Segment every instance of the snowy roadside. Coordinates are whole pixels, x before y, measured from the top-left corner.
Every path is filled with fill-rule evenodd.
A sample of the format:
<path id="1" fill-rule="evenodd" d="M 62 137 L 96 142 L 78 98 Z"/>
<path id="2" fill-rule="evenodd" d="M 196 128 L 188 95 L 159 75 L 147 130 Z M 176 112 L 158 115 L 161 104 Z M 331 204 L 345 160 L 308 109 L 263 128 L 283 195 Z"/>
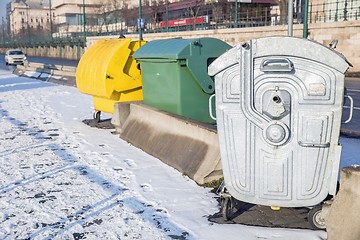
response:
<path id="1" fill-rule="evenodd" d="M 33 79 L 16 76 L 7 71 L 0 71 L 0 235 L 0 239 L 242 239 L 246 240 L 259 239 L 326 239 L 326 233 L 322 231 L 264 228 L 232 224 L 215 224 L 208 221 L 207 216 L 218 212 L 218 204 L 213 193 L 209 189 L 197 186 L 194 182 L 160 161 L 123 141 L 109 130 L 90 128 L 81 122 L 92 115 L 92 98 L 79 93 L 76 88 L 57 85 Z M 355 164 L 354 159 L 360 152 L 357 139 L 343 139 L 344 150 L 342 166 Z"/>

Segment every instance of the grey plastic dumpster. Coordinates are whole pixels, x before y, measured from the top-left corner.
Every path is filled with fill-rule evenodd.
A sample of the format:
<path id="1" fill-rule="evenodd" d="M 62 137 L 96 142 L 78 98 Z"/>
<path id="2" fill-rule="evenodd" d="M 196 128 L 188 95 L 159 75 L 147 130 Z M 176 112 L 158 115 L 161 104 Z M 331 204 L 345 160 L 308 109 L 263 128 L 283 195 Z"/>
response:
<path id="1" fill-rule="evenodd" d="M 185 39 L 177 38 L 173 39 L 154 40 L 143 46 L 136 51 L 133 56 L 141 64 L 144 101 L 145 104 L 153 107 L 202 122 L 209 123 L 215 123 L 210 117 L 208 110 L 208 100 L 210 95 L 214 93 L 214 83 L 207 73 L 207 68 L 211 62 L 232 47 L 219 39 L 211 38 Z"/>
<path id="2" fill-rule="evenodd" d="M 214 61 L 208 68 L 209 75 L 215 77 L 216 111 L 218 132 L 225 185 L 227 193 L 239 200 L 250 203 L 270 206 L 287 207 L 315 206 L 323 201 L 329 194 L 334 195 L 336 190 L 341 148 L 338 142 L 340 129 L 344 91 L 344 74 L 349 65 L 343 56 L 331 49 L 310 40 L 288 37 L 269 37 L 250 41 L 233 48 Z"/>

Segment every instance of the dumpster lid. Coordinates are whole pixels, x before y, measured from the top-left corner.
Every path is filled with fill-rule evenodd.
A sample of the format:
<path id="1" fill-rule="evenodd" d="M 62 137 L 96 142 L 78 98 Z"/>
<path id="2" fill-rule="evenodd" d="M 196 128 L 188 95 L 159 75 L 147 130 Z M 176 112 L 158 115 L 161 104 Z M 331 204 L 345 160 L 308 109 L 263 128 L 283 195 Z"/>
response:
<path id="1" fill-rule="evenodd" d="M 226 51 L 232 47 L 220 39 L 212 38 L 185 39 L 177 38 L 173 39 L 153 40 L 140 48 L 134 53 L 133 58 L 141 62 L 175 62 L 178 60 L 186 60 L 186 66 L 190 73 L 198 83 L 205 93 L 214 93 L 214 83 L 212 78 L 207 73 L 207 68 L 210 63 Z"/>
<path id="2" fill-rule="evenodd" d="M 192 56 L 197 56 L 202 54 L 198 51 L 192 51 L 192 46 L 202 47 L 203 45 L 207 49 L 216 49 L 220 42 L 223 43 L 221 40 L 213 38 L 204 38 L 190 39 L 174 38 L 172 39 L 165 39 L 155 40 L 151 41 L 136 51 L 133 56 L 136 60 L 141 59 L 186 59 Z"/>
<path id="3" fill-rule="evenodd" d="M 251 46 L 253 54 L 256 58 L 270 56 L 294 56 L 319 62 L 331 67 L 343 73 L 345 73 L 351 64 L 342 54 L 332 49 L 317 42 L 308 39 L 293 37 L 275 36 L 273 37 L 268 37 L 251 40 L 247 43 L 241 44 L 231 49 L 225 54 L 216 59 L 214 63 L 209 66 L 208 71 L 209 75 L 213 76 L 227 68 L 233 65 L 238 64 L 239 58 L 238 52 L 241 51 L 241 48 Z"/>
<path id="4" fill-rule="evenodd" d="M 284 37 L 277 36 L 273 37 L 269 37 L 252 40 L 252 44 L 256 49 L 256 53 L 257 57 L 265 56 L 284 55 L 294 56 L 301 57 L 305 59 L 310 59 L 314 61 L 320 62 L 337 70 L 343 73 L 345 73 L 349 66 L 352 66 L 342 54 L 324 45 L 312 40 L 302 38 L 294 37 Z"/>

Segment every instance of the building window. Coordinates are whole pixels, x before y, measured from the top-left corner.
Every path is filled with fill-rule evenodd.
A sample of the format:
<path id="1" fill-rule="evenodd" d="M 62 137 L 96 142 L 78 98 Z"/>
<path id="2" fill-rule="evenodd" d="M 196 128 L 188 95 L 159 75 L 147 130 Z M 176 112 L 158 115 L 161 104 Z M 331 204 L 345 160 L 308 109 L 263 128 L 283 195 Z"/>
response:
<path id="1" fill-rule="evenodd" d="M 22 23 L 25 23 L 25 21 L 23 17 L 21 20 Z"/>
<path id="2" fill-rule="evenodd" d="M 70 25 L 74 25 L 78 24 L 76 17 L 76 15 L 74 14 L 66 14 L 66 24 Z"/>

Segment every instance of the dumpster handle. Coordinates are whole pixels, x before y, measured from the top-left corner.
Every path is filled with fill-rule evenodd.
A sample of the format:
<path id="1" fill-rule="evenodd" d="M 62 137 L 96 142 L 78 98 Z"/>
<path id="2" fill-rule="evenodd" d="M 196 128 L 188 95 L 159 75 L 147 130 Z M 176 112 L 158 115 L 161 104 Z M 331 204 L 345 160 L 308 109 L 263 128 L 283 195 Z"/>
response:
<path id="1" fill-rule="evenodd" d="M 349 99 L 350 103 L 350 111 L 349 116 L 347 120 L 341 123 L 347 123 L 351 121 L 353 114 L 353 104 L 354 106 L 353 102 L 353 98 L 351 96 L 347 95 L 343 96 L 346 97 Z"/>
<path id="2" fill-rule="evenodd" d="M 271 58 L 263 60 L 260 66 L 260 70 L 264 72 L 290 72 L 292 71 L 294 67 L 292 62 L 289 59 L 285 58 Z"/>
<path id="3" fill-rule="evenodd" d="M 321 144 L 311 143 L 307 143 L 299 141 L 300 142 L 298 142 L 300 146 L 305 147 L 313 147 L 322 148 L 326 148 L 330 147 L 330 143 L 328 143 L 330 142 Z"/>
<path id="4" fill-rule="evenodd" d="M 210 117 L 214 120 L 216 120 L 216 118 L 213 113 L 212 104 L 212 100 L 215 96 L 215 94 L 212 94 L 209 98 L 209 113 Z"/>

